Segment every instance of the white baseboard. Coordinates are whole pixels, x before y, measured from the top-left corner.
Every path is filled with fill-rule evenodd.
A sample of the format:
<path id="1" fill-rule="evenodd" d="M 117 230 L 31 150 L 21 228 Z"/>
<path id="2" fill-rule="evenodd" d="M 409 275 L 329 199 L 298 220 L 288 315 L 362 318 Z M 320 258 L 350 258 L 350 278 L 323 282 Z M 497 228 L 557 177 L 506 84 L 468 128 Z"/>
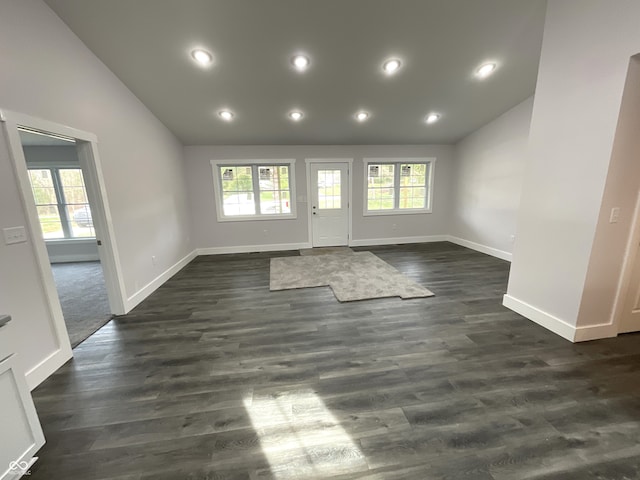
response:
<path id="1" fill-rule="evenodd" d="M 576 342 L 576 327 L 562 320 L 527 303 L 506 294 L 503 298 L 503 305 L 521 315 L 572 342 Z"/>
<path id="2" fill-rule="evenodd" d="M 39 363 L 25 374 L 27 384 L 30 390 L 34 389 L 56 371 L 69 360 L 73 357 L 70 347 L 68 350 L 60 348 L 45 358 Z"/>
<path id="3" fill-rule="evenodd" d="M 165 271 L 159 275 L 127 299 L 125 305 L 125 313 L 129 312 L 145 299 L 197 256 L 197 251 L 194 250 Z"/>
<path id="4" fill-rule="evenodd" d="M 507 261 L 511 262 L 512 258 L 512 254 L 508 252 L 491 247 L 467 240 L 454 236 L 448 235 L 447 240 L 452 243 L 484 253 Z"/>
<path id="5" fill-rule="evenodd" d="M 574 342 L 580 342 L 599 339 L 616 337 L 618 333 L 616 326 L 612 323 L 608 323 L 606 324 L 601 324 L 589 326 L 577 327 L 575 333 Z"/>
<path id="6" fill-rule="evenodd" d="M 403 237 L 387 238 L 365 239 L 353 239 L 350 241 L 349 246 L 371 246 L 386 245 L 401 244 L 424 243 L 439 242 L 448 240 L 448 235 L 433 235 L 431 236 L 421 236 Z"/>
<path id="7" fill-rule="evenodd" d="M 297 250 L 307 248 L 311 248 L 311 243 L 290 243 L 286 244 L 276 244 L 254 245 L 224 246 L 226 247 L 215 247 L 197 248 L 197 255 L 215 255 L 224 254 L 247 253 L 279 251 Z"/>
<path id="8" fill-rule="evenodd" d="M 77 254 L 55 255 L 50 255 L 49 258 L 51 263 L 62 263 L 75 262 L 96 261 L 100 261 L 98 254 Z"/>

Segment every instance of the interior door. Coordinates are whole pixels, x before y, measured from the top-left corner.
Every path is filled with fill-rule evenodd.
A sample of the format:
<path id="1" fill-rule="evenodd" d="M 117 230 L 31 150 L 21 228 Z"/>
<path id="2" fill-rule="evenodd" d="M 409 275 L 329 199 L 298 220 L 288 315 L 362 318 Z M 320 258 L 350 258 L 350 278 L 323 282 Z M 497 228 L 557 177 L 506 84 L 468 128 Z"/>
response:
<path id="1" fill-rule="evenodd" d="M 349 183 L 349 172 L 348 163 L 335 163 L 310 163 L 312 242 L 313 247 L 332 246 L 346 246 L 349 242 L 349 197 L 348 193 Z"/>
<path id="2" fill-rule="evenodd" d="M 636 245 L 636 252 L 629 285 L 625 300 L 624 307 L 618 330 L 619 333 L 624 333 L 640 331 L 640 245 Z"/>

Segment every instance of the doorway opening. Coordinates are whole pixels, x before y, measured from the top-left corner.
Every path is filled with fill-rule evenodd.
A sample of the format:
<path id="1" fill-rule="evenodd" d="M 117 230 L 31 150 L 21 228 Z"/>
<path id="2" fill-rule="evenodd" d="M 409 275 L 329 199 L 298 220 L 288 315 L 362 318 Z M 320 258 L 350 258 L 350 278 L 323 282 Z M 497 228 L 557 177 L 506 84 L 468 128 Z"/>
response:
<path id="1" fill-rule="evenodd" d="M 335 247 L 346 246 L 350 245 L 352 220 L 351 209 L 351 171 L 352 159 L 307 159 L 307 183 L 309 199 L 309 236 L 312 247 Z"/>
<path id="2" fill-rule="evenodd" d="M 125 314 L 124 286 L 100 164 L 95 136 L 87 132 L 16 113 L 1 111 L 0 118 L 3 122 L 18 185 L 27 219 L 27 232 L 32 244 L 49 306 L 51 320 L 63 357 L 71 357 L 71 348 L 78 345 L 116 315 Z"/>
<path id="3" fill-rule="evenodd" d="M 76 139 L 50 135 L 40 131 L 19 127 L 19 133 L 39 222 L 46 248 L 71 345 L 73 349 L 112 318 L 102 267 L 100 261 L 91 207 L 77 150 Z"/>

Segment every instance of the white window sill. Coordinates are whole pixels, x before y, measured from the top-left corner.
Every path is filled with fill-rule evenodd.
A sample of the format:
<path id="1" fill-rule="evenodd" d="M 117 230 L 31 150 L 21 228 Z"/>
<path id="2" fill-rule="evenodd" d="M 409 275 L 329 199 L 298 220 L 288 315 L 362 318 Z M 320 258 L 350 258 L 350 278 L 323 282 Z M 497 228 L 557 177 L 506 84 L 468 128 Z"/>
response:
<path id="1" fill-rule="evenodd" d="M 279 220 L 292 220 L 297 218 L 297 215 L 292 214 L 288 215 L 270 215 L 267 214 L 263 215 L 248 215 L 240 216 L 222 217 L 218 217 L 218 222 L 258 221 Z"/>
<path id="2" fill-rule="evenodd" d="M 403 209 L 401 210 L 395 209 L 393 210 L 366 211 L 363 214 L 363 216 L 383 216 L 406 215 L 429 214 L 433 213 L 431 209 Z"/>
<path id="3" fill-rule="evenodd" d="M 45 243 L 49 243 L 53 244 L 58 243 L 96 243 L 96 237 L 83 237 L 81 238 L 67 238 L 49 239 L 45 239 Z"/>

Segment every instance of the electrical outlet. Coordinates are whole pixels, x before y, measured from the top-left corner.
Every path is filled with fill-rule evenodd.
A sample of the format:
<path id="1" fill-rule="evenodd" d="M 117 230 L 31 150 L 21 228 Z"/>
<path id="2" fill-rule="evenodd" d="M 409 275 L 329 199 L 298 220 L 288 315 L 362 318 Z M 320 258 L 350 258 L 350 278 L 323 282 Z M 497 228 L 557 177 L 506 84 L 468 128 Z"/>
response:
<path id="1" fill-rule="evenodd" d="M 515 241 L 516 236 L 513 233 L 511 236 L 510 234 L 510 239 L 511 243 L 514 243 Z"/>
<path id="2" fill-rule="evenodd" d="M 157 266 L 157 260 L 156 256 L 151 256 L 151 259 L 153 266 Z"/>
<path id="3" fill-rule="evenodd" d="M 26 231 L 24 226 L 14 227 L 4 228 L 3 231 L 5 242 L 6 245 L 21 243 L 23 243 L 27 241 Z"/>

